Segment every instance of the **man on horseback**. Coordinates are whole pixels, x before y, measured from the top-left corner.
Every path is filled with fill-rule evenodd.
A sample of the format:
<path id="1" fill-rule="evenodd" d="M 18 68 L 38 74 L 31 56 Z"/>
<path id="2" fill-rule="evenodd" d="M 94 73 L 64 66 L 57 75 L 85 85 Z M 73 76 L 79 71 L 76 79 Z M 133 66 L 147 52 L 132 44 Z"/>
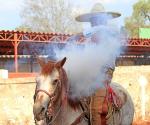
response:
<path id="1" fill-rule="evenodd" d="M 90 105 L 90 119 L 91 125 L 103 125 L 107 124 L 106 121 L 106 120 L 109 116 L 108 115 L 108 111 L 110 108 L 110 104 L 111 106 L 113 102 L 115 105 L 115 106 L 119 108 L 121 105 L 121 103 L 117 98 L 115 102 L 114 101 L 114 97 L 116 96 L 114 92 L 111 88 L 109 84 L 110 84 L 113 76 L 113 74 L 115 67 L 115 58 L 114 60 L 110 60 L 106 66 L 104 66 L 102 70 L 105 70 L 102 72 L 105 72 L 105 79 L 103 82 L 104 88 L 100 88 L 92 95 Z M 79 33 L 73 37 L 75 38 L 73 39 L 79 39 L 82 37 L 90 37 L 92 42 L 96 43 L 100 42 L 104 42 L 101 40 L 104 40 L 103 35 L 100 34 L 103 34 L 103 29 L 105 29 L 109 33 L 113 33 L 111 28 L 106 26 L 108 20 L 121 16 L 120 15 L 119 13 L 107 12 L 105 12 L 103 7 L 101 4 L 97 4 L 93 7 L 92 12 L 93 13 L 84 14 L 77 17 L 76 20 L 82 22 L 90 22 L 92 27 L 91 28 L 86 30 L 81 33 Z M 111 34 L 114 35 L 116 34 Z"/>

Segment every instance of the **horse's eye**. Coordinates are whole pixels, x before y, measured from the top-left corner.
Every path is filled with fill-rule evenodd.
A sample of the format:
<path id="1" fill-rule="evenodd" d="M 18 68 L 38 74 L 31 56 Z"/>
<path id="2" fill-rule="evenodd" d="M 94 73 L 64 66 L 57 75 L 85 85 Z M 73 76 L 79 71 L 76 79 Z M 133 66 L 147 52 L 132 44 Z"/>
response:
<path id="1" fill-rule="evenodd" d="M 56 85 L 58 83 L 58 79 L 56 79 L 53 81 L 53 85 Z"/>

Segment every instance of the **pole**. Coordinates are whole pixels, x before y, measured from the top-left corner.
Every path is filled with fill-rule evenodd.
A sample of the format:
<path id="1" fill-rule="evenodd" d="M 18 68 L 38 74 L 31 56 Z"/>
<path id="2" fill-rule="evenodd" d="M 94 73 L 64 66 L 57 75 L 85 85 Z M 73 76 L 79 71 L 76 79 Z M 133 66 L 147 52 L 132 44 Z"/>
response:
<path id="1" fill-rule="evenodd" d="M 13 42 L 14 48 L 14 55 L 15 67 L 15 71 L 17 74 L 18 70 L 18 48 L 19 42 L 17 37 L 17 33 L 15 33 L 14 36 L 14 44 Z"/>

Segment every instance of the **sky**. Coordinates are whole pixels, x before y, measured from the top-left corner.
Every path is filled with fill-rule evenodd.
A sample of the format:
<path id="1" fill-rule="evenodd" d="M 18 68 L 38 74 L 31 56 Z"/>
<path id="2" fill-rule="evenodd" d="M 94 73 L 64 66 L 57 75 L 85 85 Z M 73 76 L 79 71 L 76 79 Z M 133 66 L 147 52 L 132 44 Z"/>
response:
<path id="1" fill-rule="evenodd" d="M 120 27 L 124 25 L 124 19 L 129 16 L 131 16 L 132 12 L 132 5 L 138 1 L 139 0 L 69 0 L 74 3 L 75 8 L 81 9 L 81 10 L 86 13 L 91 11 L 92 6 L 96 3 L 100 3 L 104 6 L 106 11 L 109 11 L 118 12 L 122 14 L 122 16 L 114 20 L 114 23 Z M 20 25 L 21 25 L 22 21 L 21 17 L 20 16 L 21 8 L 22 10 L 24 0 L 0 0 L 0 30 L 13 30 Z"/>

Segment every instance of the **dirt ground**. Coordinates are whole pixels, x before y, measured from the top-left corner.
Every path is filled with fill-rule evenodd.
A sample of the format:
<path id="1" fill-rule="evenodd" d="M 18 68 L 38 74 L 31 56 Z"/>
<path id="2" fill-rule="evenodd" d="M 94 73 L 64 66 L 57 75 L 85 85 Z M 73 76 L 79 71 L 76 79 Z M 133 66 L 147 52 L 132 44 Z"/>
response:
<path id="1" fill-rule="evenodd" d="M 138 120 L 140 121 L 136 121 L 131 125 L 150 125 L 150 121 L 144 121 Z"/>

